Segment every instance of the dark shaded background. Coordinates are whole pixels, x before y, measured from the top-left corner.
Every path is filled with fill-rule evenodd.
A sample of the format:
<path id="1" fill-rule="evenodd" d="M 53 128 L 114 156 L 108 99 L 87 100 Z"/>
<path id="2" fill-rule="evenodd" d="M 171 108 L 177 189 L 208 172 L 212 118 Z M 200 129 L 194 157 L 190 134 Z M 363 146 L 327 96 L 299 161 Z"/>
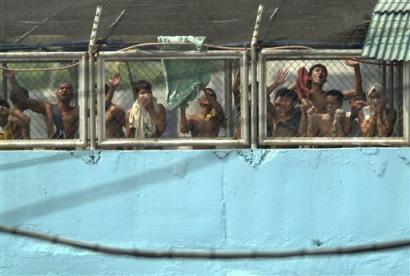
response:
<path id="1" fill-rule="evenodd" d="M 103 9 L 99 37 L 105 37 L 109 32 L 109 27 L 124 8 L 128 11 L 116 28 L 108 38 L 114 40 L 120 39 L 130 42 L 155 42 L 158 35 L 203 35 L 207 37 L 207 42 L 213 44 L 223 44 L 249 41 L 252 35 L 258 4 L 262 2 L 265 6 L 260 39 L 273 40 L 300 41 L 313 41 L 321 43 L 363 43 L 371 14 L 377 0 L 355 0 L 351 1 L 331 0 L 273 0 L 269 1 L 237 0 L 214 1 L 208 0 L 132 0 L 98 1 L 84 0 L 78 1 L 56 0 L 38 0 L 34 1 L 20 0 L 0 0 L 0 43 L 13 43 L 26 32 L 40 22 L 48 17 L 48 21 L 20 43 L 28 45 L 45 44 L 52 42 L 85 41 L 89 39 L 94 16 L 97 3 L 102 3 Z M 274 20 L 269 21 L 270 16 L 276 7 L 280 8 Z"/>

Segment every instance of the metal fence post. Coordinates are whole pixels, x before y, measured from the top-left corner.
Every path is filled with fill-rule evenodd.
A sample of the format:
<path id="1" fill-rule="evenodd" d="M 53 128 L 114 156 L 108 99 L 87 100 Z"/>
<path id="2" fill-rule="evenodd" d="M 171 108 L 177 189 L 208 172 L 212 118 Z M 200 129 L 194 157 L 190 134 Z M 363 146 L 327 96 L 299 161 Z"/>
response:
<path id="1" fill-rule="evenodd" d="M 224 63 L 224 85 L 225 105 L 224 107 L 225 111 L 225 115 L 228 123 L 226 131 L 226 136 L 228 137 L 232 137 L 234 132 L 233 112 L 232 105 L 232 61 L 227 59 Z"/>
<path id="2" fill-rule="evenodd" d="M 258 10 L 254 30 L 251 43 L 251 83 L 252 81 L 251 89 L 251 148 L 257 148 L 258 144 L 258 95 L 257 90 L 258 92 L 257 73 L 257 51 L 256 47 L 257 45 L 260 26 L 262 17 L 263 10 L 263 6 L 261 3 L 258 8 Z"/>

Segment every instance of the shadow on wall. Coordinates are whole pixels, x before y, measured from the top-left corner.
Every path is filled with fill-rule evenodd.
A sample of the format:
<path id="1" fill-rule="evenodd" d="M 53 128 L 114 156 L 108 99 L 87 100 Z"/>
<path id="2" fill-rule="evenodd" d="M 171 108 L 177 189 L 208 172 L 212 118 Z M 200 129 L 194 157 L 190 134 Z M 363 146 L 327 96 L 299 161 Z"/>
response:
<path id="1" fill-rule="evenodd" d="M 184 166 L 188 164 L 190 173 L 205 169 L 209 166 L 216 163 L 210 161 L 210 157 L 215 158 L 211 151 L 199 151 L 198 153 L 188 155 L 191 156 L 180 161 L 166 163 L 169 165 L 139 173 L 113 181 L 103 183 L 62 195 L 28 204 L 5 212 L 0 214 L 3 223 L 10 225 L 14 225 L 27 222 L 27 220 L 43 216 L 60 211 L 78 207 L 82 205 L 117 196 L 131 191 L 146 185 L 151 185 L 160 183 L 164 183 L 164 179 L 169 179 L 170 175 L 175 174 L 175 167 Z M 67 154 L 58 154 L 48 157 L 37 158 L 6 164 L 1 166 L 2 171 L 7 170 L 20 169 L 41 164 L 49 164 L 52 162 L 58 162 L 73 158 L 74 152 Z M 90 152 L 79 153 L 75 152 L 76 157 L 81 157 L 86 164 L 91 164 L 100 158 L 99 153 L 95 156 L 91 156 Z M 216 156 L 216 159 L 220 158 Z"/>

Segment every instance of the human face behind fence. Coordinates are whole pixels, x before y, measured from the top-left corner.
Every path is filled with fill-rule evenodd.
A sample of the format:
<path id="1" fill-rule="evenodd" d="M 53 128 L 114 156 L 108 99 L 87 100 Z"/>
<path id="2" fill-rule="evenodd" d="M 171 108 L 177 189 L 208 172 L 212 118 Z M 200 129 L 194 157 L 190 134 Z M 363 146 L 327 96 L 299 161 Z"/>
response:
<path id="1" fill-rule="evenodd" d="M 295 106 L 296 102 L 290 97 L 283 96 L 279 96 L 275 101 L 275 105 L 280 114 L 287 114 L 292 111 Z"/>
<path id="2" fill-rule="evenodd" d="M 66 103 L 67 102 L 69 103 L 73 98 L 74 97 L 72 85 L 66 82 L 62 82 L 64 83 L 61 83 L 56 93 L 57 99 L 62 102 Z"/>
<path id="3" fill-rule="evenodd" d="M 212 89 L 206 88 L 201 92 L 201 95 L 198 100 L 199 103 L 201 107 L 206 108 L 211 106 L 211 104 L 208 98 L 207 94 L 212 97 L 216 100 L 216 94 Z"/>
<path id="4" fill-rule="evenodd" d="M 138 102 L 145 106 L 146 105 L 150 104 L 152 101 L 152 96 L 153 98 L 152 92 L 151 90 L 144 88 L 139 88 L 138 91 L 134 91 L 136 92 Z"/>
<path id="5" fill-rule="evenodd" d="M 326 69 L 320 66 L 316 66 L 318 67 L 314 67 L 311 73 L 310 78 L 313 84 L 322 85 L 327 81 L 327 74 Z"/>
<path id="6" fill-rule="evenodd" d="M 340 108 L 342 104 L 338 98 L 337 96 L 332 96 L 328 95 L 330 96 L 326 96 L 326 109 L 329 114 L 333 114 L 337 111 L 336 110 Z"/>
<path id="7" fill-rule="evenodd" d="M 371 110 L 379 110 L 385 107 L 385 100 L 383 96 L 380 92 L 375 89 L 369 92 L 368 98 L 369 108 L 370 106 Z"/>

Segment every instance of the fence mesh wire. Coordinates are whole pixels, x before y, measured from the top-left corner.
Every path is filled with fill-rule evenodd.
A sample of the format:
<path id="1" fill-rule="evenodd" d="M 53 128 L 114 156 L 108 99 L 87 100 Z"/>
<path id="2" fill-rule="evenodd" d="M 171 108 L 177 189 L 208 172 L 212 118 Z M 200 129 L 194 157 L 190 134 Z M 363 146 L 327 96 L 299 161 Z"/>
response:
<path id="1" fill-rule="evenodd" d="M 56 105 L 57 101 L 55 93 L 62 82 L 69 82 L 73 87 L 74 97 L 71 103 L 72 106 L 78 106 L 78 88 L 79 78 L 78 65 L 72 66 L 68 68 L 55 70 L 54 69 L 72 65 L 79 60 L 72 60 L 74 61 L 51 62 L 7 63 L 3 63 L 3 67 L 7 66 L 11 70 L 16 69 L 16 79 L 19 85 L 20 86 L 27 89 L 29 94 L 29 98 L 41 102 L 49 102 Z M 44 114 L 38 113 L 33 111 L 29 108 L 22 111 L 31 118 L 30 127 L 30 139 L 47 139 L 48 137 Z M 10 96 L 12 95 L 13 91 L 12 85 L 8 79 L 3 76 L 3 80 L 1 90 L 3 94 L 2 98 L 6 98 L 12 106 L 13 102 Z M 30 69 L 45 69 L 33 71 Z"/>
<path id="2" fill-rule="evenodd" d="M 377 83 L 383 87 L 383 92 L 387 102 L 387 107 L 396 110 L 397 118 L 395 125 L 393 135 L 395 137 L 403 137 L 403 95 L 402 64 L 390 64 L 386 63 L 381 65 L 369 63 L 360 63 L 362 78 L 362 89 L 365 94 L 372 86 Z M 268 86 L 272 83 L 279 69 L 288 69 L 289 73 L 286 82 L 280 87 L 288 87 L 296 80 L 297 74 L 297 70 L 302 67 L 306 67 L 307 69 L 316 64 L 322 64 L 327 67 L 328 74 L 327 81 L 323 87 L 324 91 L 335 89 L 342 91 L 354 90 L 355 86 L 354 68 L 346 64 L 344 59 L 324 60 L 292 60 L 268 60 L 266 64 L 266 81 Z M 344 101 L 343 106 L 344 111 L 350 111 L 350 105 L 348 101 Z M 274 93 L 271 94 L 271 102 L 273 102 Z"/>
<path id="3" fill-rule="evenodd" d="M 30 62 L 2 62 L 3 67 L 7 66 L 12 69 L 42 68 L 42 71 L 17 71 L 16 76 L 19 85 L 28 89 L 30 98 L 39 101 L 47 101 L 55 105 L 56 99 L 55 93 L 61 81 L 67 81 L 72 84 L 75 96 L 72 102 L 73 107 L 78 105 L 79 71 L 78 65 L 69 68 L 58 70 L 48 70 L 52 68 L 67 66 L 78 61 L 47 62 L 34 61 Z M 163 67 L 161 60 L 134 60 L 126 62 L 106 62 L 104 68 L 106 81 L 117 72 L 121 75 L 122 82 L 114 94 L 113 102 L 125 111 L 130 109 L 135 100 L 132 90 L 132 83 L 141 80 L 147 80 L 152 84 L 154 96 L 166 107 L 167 103 L 167 90 Z M 398 138 L 403 136 L 403 81 L 402 77 L 403 69 L 403 64 L 396 65 L 388 64 L 380 65 L 361 63 L 361 69 L 364 93 L 375 83 L 380 83 L 384 89 L 388 107 L 394 109 L 397 115 L 393 136 Z M 266 66 L 266 85 L 271 84 L 275 75 L 279 69 L 285 68 L 289 70 L 287 81 L 283 86 L 288 86 L 295 80 L 298 68 L 304 66 L 308 68 L 315 64 L 320 63 L 326 66 L 328 70 L 328 77 L 324 89 L 352 90 L 355 84 L 354 70 L 341 59 L 327 60 L 278 60 L 268 59 Z M 233 137 L 233 131 L 226 131 L 229 126 L 240 127 L 237 123 L 237 109 L 234 103 L 232 93 L 232 84 L 239 63 L 236 59 L 217 59 L 207 60 L 208 65 L 207 70 L 201 73 L 209 74 L 210 80 L 206 86 L 212 88 L 216 93 L 218 101 L 224 109 L 227 120 L 225 127 L 220 130 L 219 137 Z M 31 118 L 30 129 L 31 139 L 47 139 L 47 133 L 45 119 L 43 115 L 27 109 L 23 112 Z M 167 110 L 167 129 L 162 137 L 166 138 L 185 137 L 190 137 L 190 134 L 181 134 L 179 128 L 179 108 L 171 111 Z M 9 81 L 3 77 L 0 87 L 2 94 L 2 98 L 6 98 L 10 103 L 11 86 Z M 187 110 L 188 116 L 201 112 L 201 108 L 195 99 L 189 103 Z M 351 108 L 349 104 L 346 100 L 343 107 L 346 112 Z M 184 78 L 184 75 L 174 75 L 175 78 Z"/>
<path id="4" fill-rule="evenodd" d="M 162 104 L 166 109 L 167 125 L 166 132 L 160 137 L 165 138 L 190 137 L 190 134 L 182 134 L 179 129 L 179 117 L 180 109 L 176 108 L 172 110 L 168 110 L 167 97 L 168 93 L 166 83 L 166 79 L 162 62 L 158 60 L 145 60 L 143 61 L 113 62 L 107 62 L 104 64 L 105 82 L 108 83 L 110 78 L 118 72 L 121 77 L 121 83 L 115 92 L 112 102 L 126 112 L 130 109 L 135 101 L 132 89 L 132 83 L 142 80 L 150 82 L 152 86 L 152 92 L 158 103 Z M 188 73 L 192 70 L 196 70 L 197 75 L 209 75 L 209 82 L 204 84 L 215 91 L 218 101 L 223 108 L 227 119 L 225 126 L 230 124 L 229 120 L 233 120 L 233 117 L 228 118 L 227 114 L 233 113 L 233 101 L 229 103 L 225 101 L 227 93 L 232 94 L 231 88 L 234 75 L 237 66 L 238 60 L 214 59 L 212 60 L 201 60 L 207 65 L 201 67 L 199 72 L 197 68 L 190 68 L 190 62 L 199 62 L 196 60 L 189 60 L 179 64 L 187 67 L 183 68 L 178 68 L 178 72 L 168 72 L 168 80 L 180 80 L 189 79 Z M 188 117 L 199 113 L 203 111 L 197 100 L 202 94 L 197 94 L 196 98 L 188 102 L 187 113 Z M 220 128 L 219 137 L 226 137 L 228 133 L 225 128 Z M 226 63 L 230 69 L 226 70 Z"/>

